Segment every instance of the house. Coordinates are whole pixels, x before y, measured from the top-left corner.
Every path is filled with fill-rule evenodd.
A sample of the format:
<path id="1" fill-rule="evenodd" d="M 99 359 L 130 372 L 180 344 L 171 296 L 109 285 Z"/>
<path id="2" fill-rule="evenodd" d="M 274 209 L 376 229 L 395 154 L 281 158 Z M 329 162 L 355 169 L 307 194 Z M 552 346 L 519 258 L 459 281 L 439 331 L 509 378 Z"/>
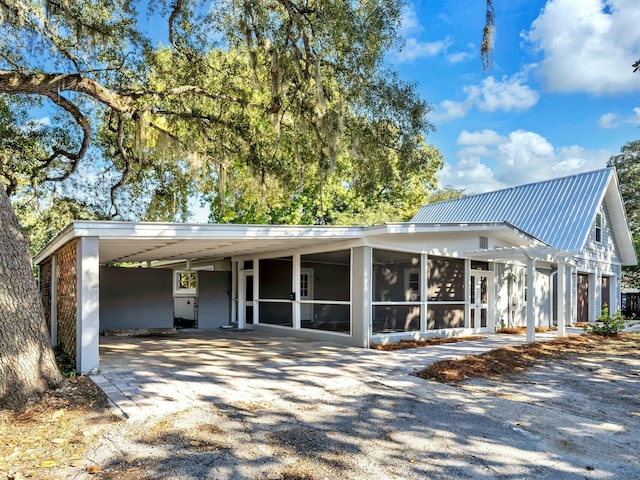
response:
<path id="1" fill-rule="evenodd" d="M 526 325 L 529 342 L 535 339 L 535 326 L 558 325 L 558 335 L 564 335 L 566 324 L 596 319 L 605 304 L 613 311 L 619 307 L 621 266 L 637 263 L 614 168 L 591 172 L 423 206 L 411 222 L 358 227 L 191 224 L 73 221 L 34 258 L 40 269 L 40 287 L 53 342 L 76 358 L 78 371 L 87 372 L 99 366 L 99 335 L 106 330 L 188 326 L 202 329 L 232 327 L 363 347 L 400 339 L 492 332 L 500 326 Z"/>

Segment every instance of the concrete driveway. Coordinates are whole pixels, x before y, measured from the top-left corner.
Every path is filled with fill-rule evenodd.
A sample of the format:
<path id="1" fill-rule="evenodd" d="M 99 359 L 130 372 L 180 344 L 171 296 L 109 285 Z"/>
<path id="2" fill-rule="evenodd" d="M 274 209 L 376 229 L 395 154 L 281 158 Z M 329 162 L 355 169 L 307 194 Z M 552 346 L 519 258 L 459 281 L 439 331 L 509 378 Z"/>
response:
<path id="1" fill-rule="evenodd" d="M 125 416 L 134 418 L 171 413 L 195 406 L 226 403 L 251 402 L 296 397 L 321 397 L 326 392 L 371 382 L 399 380 L 437 360 L 481 353 L 502 346 L 526 342 L 525 335 L 490 335 L 482 340 L 390 352 L 347 347 L 331 343 L 255 334 L 250 331 L 216 330 L 181 330 L 177 335 L 138 337 L 100 337 L 100 371 L 91 377 L 104 391 Z M 539 340 L 555 338 L 555 333 L 536 335 Z M 580 333 L 580 329 L 570 329 L 570 333 Z"/>

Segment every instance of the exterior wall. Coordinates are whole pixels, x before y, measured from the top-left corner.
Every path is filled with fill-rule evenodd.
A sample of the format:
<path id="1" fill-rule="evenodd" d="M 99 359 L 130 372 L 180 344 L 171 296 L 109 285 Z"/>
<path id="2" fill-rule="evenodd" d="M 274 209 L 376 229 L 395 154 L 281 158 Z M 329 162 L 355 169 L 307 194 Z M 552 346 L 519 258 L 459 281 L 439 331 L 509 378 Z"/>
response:
<path id="1" fill-rule="evenodd" d="M 571 321 L 575 323 L 577 316 L 577 273 L 584 273 L 589 274 L 589 321 L 594 321 L 600 314 L 602 305 L 601 290 L 601 276 L 611 277 L 611 300 L 610 311 L 618 310 L 620 298 L 621 258 L 611 223 L 611 219 L 605 201 L 598 211 L 602 216 L 602 235 L 601 242 L 596 242 L 595 221 L 590 230 L 585 246 L 578 256 L 577 265 L 573 272 L 571 289 L 572 295 L 572 314 Z"/>
<path id="2" fill-rule="evenodd" d="M 57 335 L 58 343 L 64 352 L 72 358 L 77 358 L 77 263 L 77 252 L 76 243 L 74 242 L 62 248 L 58 253 L 58 266 L 57 323 Z"/>
<path id="3" fill-rule="evenodd" d="M 503 323 L 505 327 L 526 326 L 526 302 L 524 301 L 525 279 L 526 267 L 514 264 L 495 263 L 494 272 L 495 270 L 496 299 L 495 308 L 496 326 L 500 327 Z"/>
<path id="4" fill-rule="evenodd" d="M 100 267 L 100 330 L 111 329 L 150 328 L 173 328 L 173 293 L 172 289 L 173 271 L 168 269 Z"/>
<path id="5" fill-rule="evenodd" d="M 211 328 L 217 328 L 230 324 L 230 272 L 206 271 L 198 271 L 198 328 L 202 329 Z"/>
<path id="6" fill-rule="evenodd" d="M 552 304 L 552 270 L 549 268 L 536 268 L 535 287 L 535 298 L 536 326 L 547 327 L 551 326 Z"/>
<path id="7" fill-rule="evenodd" d="M 496 324 L 498 328 L 502 323 L 506 327 L 526 326 L 526 313 L 527 301 L 525 301 L 525 281 L 526 267 L 520 265 L 495 263 L 496 299 L 495 306 Z M 552 294 L 553 272 L 552 267 L 537 267 L 534 283 L 535 287 L 535 298 L 536 326 L 550 326 L 552 322 L 553 302 Z"/>

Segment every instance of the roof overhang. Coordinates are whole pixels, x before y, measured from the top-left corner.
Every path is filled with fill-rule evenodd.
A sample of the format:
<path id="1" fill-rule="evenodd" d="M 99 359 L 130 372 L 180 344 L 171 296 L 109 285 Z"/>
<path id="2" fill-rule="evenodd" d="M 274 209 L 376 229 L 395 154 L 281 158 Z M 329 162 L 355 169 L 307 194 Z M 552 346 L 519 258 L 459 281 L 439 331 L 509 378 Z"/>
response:
<path id="1" fill-rule="evenodd" d="M 299 226 L 277 225 L 203 224 L 185 224 L 148 222 L 82 221 L 78 220 L 71 223 L 34 257 L 34 263 L 39 264 L 72 240 L 83 237 L 99 238 L 100 263 L 161 261 L 168 262 L 189 260 L 194 261 L 212 260 L 261 253 L 284 251 L 292 251 L 296 249 L 325 245 L 333 247 L 337 244 L 347 246 L 359 241 L 366 245 L 367 239 L 386 235 L 456 233 L 477 232 L 495 235 L 512 245 L 528 244 L 545 245 L 530 235 L 505 222 L 432 224 L 394 223 L 364 227 L 360 226 Z"/>
<path id="2" fill-rule="evenodd" d="M 471 222 L 449 223 L 393 223 L 364 227 L 365 235 L 369 237 L 381 235 L 414 234 L 419 234 L 423 233 L 428 234 L 449 233 L 472 232 L 488 235 L 490 234 L 504 241 L 508 244 L 519 245 L 523 243 L 538 245 L 548 245 L 534 236 L 505 221 L 499 221 L 497 222 Z"/>
<path id="3" fill-rule="evenodd" d="M 33 260 L 37 265 L 73 239 L 83 237 L 94 237 L 99 239 L 100 263 L 125 262 L 141 262 L 161 260 L 185 260 L 217 259 L 260 252 L 287 250 L 313 245 L 330 244 L 362 238 L 362 227 L 241 225 L 233 224 L 193 224 L 116 222 L 102 221 L 74 221 L 49 243 Z"/>
<path id="4" fill-rule="evenodd" d="M 610 220 L 623 265 L 637 265 L 638 261 L 636 252 L 628 222 L 623 200 L 620 193 L 617 175 L 614 170 L 604 195 L 604 200 L 607 206 Z"/>

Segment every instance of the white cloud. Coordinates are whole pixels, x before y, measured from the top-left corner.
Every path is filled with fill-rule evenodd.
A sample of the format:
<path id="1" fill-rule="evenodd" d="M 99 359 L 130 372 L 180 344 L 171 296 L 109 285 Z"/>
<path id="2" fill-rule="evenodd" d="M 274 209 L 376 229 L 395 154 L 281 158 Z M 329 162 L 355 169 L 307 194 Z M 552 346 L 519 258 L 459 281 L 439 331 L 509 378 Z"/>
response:
<path id="1" fill-rule="evenodd" d="M 537 92 L 524 83 L 525 75 L 521 73 L 509 78 L 505 77 L 499 82 L 492 76 L 484 79 L 480 85 L 473 85 L 465 86 L 463 90 L 467 95 L 466 99 L 460 102 L 445 100 L 439 103 L 432 116 L 433 121 L 443 121 L 463 117 L 474 106 L 482 111 L 488 112 L 505 111 L 524 111 L 537 103 L 539 96 Z"/>
<path id="2" fill-rule="evenodd" d="M 638 60 L 640 48 L 640 3 L 636 0 L 549 0 L 528 31 L 521 33 L 523 37 L 534 45 L 544 56 L 539 66 L 539 73 L 546 87 L 551 91 L 564 92 L 584 92 L 596 94 L 610 94 L 640 90 L 640 80 L 633 74 L 631 66 L 634 61 Z"/>
<path id="3" fill-rule="evenodd" d="M 406 37 L 412 34 L 421 32 L 424 30 L 420 23 L 418 16 L 411 4 L 408 4 L 403 7 L 401 15 L 401 23 L 398 32 L 401 36 Z"/>
<path id="4" fill-rule="evenodd" d="M 495 179 L 493 173 L 489 167 L 481 162 L 479 158 L 475 157 L 470 157 L 462 159 L 454 166 L 446 165 L 439 175 L 440 185 L 446 187 L 450 187 L 462 189 L 469 194 L 486 192 L 505 188 L 507 185 Z"/>
<path id="5" fill-rule="evenodd" d="M 420 20 L 416 12 L 411 4 L 407 4 L 403 8 L 401 16 L 401 23 L 398 32 L 401 38 L 404 38 L 404 43 L 398 51 L 391 54 L 394 60 L 400 63 L 405 63 L 413 61 L 417 59 L 433 57 L 446 51 L 452 43 L 451 37 L 448 37 L 443 40 L 428 42 L 430 41 L 423 41 L 418 38 L 424 31 L 424 27 L 420 24 Z M 459 55 L 454 54 L 454 59 L 461 62 L 464 58 Z"/>
<path id="6" fill-rule="evenodd" d="M 606 129 L 615 128 L 619 124 L 618 119 L 618 115 L 614 113 L 606 113 L 601 116 L 598 122 L 599 126 Z"/>
<path id="7" fill-rule="evenodd" d="M 449 63 L 454 64 L 463 62 L 474 57 L 474 54 L 473 54 L 469 52 L 461 51 L 459 52 L 455 52 L 447 55 L 447 59 Z"/>
<path id="8" fill-rule="evenodd" d="M 497 145 L 506 142 L 506 137 L 500 135 L 493 130 L 485 129 L 481 131 L 471 132 L 464 130 L 462 131 L 457 139 L 457 143 L 461 145 L 478 146 L 476 145 L 487 146 Z"/>
<path id="9" fill-rule="evenodd" d="M 491 129 L 474 132 L 463 131 L 458 138 L 458 144 L 462 146 L 458 153 L 459 161 L 455 164 L 448 164 L 439 175 L 441 185 L 462 188 L 469 193 L 481 193 L 509 186 L 534 182 L 597 169 L 604 167 L 611 154 L 605 150 L 590 151 L 578 146 L 565 146 L 555 147 L 544 137 L 534 132 L 522 130 L 514 131 L 504 137 Z"/>
<path id="10" fill-rule="evenodd" d="M 622 117 L 615 113 L 607 113 L 602 115 L 599 120 L 598 123 L 601 128 L 610 129 L 615 128 L 622 125 L 629 124 L 640 125 L 640 107 L 633 108 L 633 114 L 625 117 Z"/>
<path id="11" fill-rule="evenodd" d="M 452 42 L 449 36 L 444 40 L 432 42 L 422 42 L 413 37 L 408 37 L 402 49 L 397 52 L 396 59 L 400 63 L 412 61 L 416 59 L 436 56 L 447 49 Z"/>

